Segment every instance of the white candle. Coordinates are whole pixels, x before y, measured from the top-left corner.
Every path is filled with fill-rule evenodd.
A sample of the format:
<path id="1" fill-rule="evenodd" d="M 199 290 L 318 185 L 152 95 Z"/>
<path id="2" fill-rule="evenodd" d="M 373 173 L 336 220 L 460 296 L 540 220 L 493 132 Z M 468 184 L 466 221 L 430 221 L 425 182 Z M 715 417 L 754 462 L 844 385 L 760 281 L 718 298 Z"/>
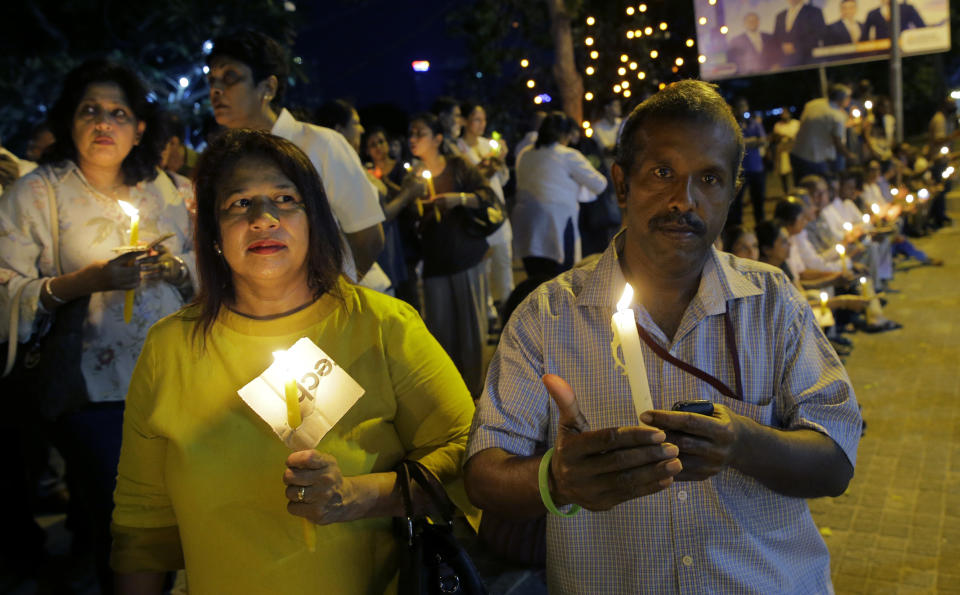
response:
<path id="1" fill-rule="evenodd" d="M 641 413 L 653 409 L 652 399 L 648 383 L 644 359 L 634 313 L 630 307 L 633 296 L 633 288 L 627 283 L 621 298 L 617 305 L 617 311 L 613 314 L 611 324 L 614 336 L 614 341 L 611 346 L 614 359 L 618 364 L 623 367 L 627 375 L 635 410 L 638 420 Z M 617 350 L 618 344 L 624 356 L 622 360 L 618 357 Z"/>
<path id="2" fill-rule="evenodd" d="M 821 315 L 826 316 L 828 310 L 827 306 L 829 297 L 826 292 L 821 292 L 819 298 L 820 296 L 820 301 Z"/>
<path id="3" fill-rule="evenodd" d="M 139 241 L 139 211 L 132 204 L 118 199 L 118 203 L 122 210 L 131 218 L 130 245 L 136 247 Z M 128 290 L 125 292 L 124 311 L 124 321 L 128 325 L 132 318 L 132 312 L 134 304 L 135 290 Z"/>

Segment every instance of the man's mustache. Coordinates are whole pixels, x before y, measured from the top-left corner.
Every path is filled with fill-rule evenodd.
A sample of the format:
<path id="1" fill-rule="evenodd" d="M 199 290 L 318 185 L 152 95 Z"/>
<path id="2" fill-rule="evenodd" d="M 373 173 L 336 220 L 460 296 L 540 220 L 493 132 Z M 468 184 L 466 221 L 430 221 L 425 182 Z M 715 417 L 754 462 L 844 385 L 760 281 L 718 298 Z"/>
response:
<path id="1" fill-rule="evenodd" d="M 692 212 L 678 213 L 680 212 L 669 212 L 652 218 L 649 222 L 649 229 L 654 230 L 664 227 L 687 227 L 694 233 L 698 235 L 702 235 L 706 233 L 706 225 L 697 215 Z"/>

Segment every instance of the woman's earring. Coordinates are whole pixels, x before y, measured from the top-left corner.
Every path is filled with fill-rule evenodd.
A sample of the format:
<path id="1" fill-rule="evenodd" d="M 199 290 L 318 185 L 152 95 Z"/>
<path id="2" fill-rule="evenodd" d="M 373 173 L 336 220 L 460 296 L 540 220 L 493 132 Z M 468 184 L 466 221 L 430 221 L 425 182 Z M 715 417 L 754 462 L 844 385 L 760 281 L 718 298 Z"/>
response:
<path id="1" fill-rule="evenodd" d="M 223 253 L 219 245 L 217 244 L 214 245 L 215 250 L 218 255 L 222 256 Z"/>

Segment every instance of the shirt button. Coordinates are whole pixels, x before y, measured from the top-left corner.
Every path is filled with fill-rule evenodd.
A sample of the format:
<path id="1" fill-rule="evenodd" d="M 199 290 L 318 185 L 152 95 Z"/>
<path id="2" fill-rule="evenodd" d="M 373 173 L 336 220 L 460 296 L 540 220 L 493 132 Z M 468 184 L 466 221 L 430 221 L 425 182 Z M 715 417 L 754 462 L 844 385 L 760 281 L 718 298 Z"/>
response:
<path id="1" fill-rule="evenodd" d="M 688 495 L 686 491 L 682 490 L 678 492 L 677 497 L 680 502 L 685 502 L 687 499 Z"/>
<path id="2" fill-rule="evenodd" d="M 682 561 L 683 564 L 688 567 L 693 565 L 693 559 L 691 556 L 687 555 L 688 556 L 683 556 Z"/>

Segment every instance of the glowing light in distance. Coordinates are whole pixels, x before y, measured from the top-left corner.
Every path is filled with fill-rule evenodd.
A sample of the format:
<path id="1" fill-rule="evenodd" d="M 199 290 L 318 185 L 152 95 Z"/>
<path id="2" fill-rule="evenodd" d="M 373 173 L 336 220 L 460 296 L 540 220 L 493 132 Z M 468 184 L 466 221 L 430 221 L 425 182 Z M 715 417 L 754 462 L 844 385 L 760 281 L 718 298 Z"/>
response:
<path id="1" fill-rule="evenodd" d="M 870 222 L 870 215 L 868 214 L 863 214 L 862 216 L 862 220 L 864 224 L 869 224 Z"/>
<path id="2" fill-rule="evenodd" d="M 643 71 L 641 71 L 637 73 L 637 76 L 638 80 L 644 80 L 646 77 L 646 73 Z"/>
<path id="3" fill-rule="evenodd" d="M 541 94 L 536 97 L 541 100 L 539 101 L 542 103 L 548 103 L 552 101 L 552 97 L 548 94 L 544 93 Z"/>
<path id="4" fill-rule="evenodd" d="M 592 137 L 594 132 L 592 128 L 589 128 L 585 130 L 585 136 L 588 138 Z"/>
<path id="5" fill-rule="evenodd" d="M 695 43 L 694 39 L 690 38 L 685 41 L 687 47 L 693 47 Z"/>
<path id="6" fill-rule="evenodd" d="M 585 129 L 587 129 L 591 127 L 591 123 L 590 122 L 585 120 L 584 122 L 583 120 L 582 127 Z"/>
<path id="7" fill-rule="evenodd" d="M 712 6 L 716 4 L 717 0 L 708 0 L 708 4 Z"/>
<path id="8" fill-rule="evenodd" d="M 913 195 L 907 195 L 905 199 L 908 204 L 912 204 L 914 200 L 914 199 Z"/>
<path id="9" fill-rule="evenodd" d="M 698 21 L 699 24 L 702 25 L 706 25 L 707 23 L 707 18 L 705 17 L 700 17 Z"/>
<path id="10" fill-rule="evenodd" d="M 729 30 L 727 26 L 726 25 L 722 25 L 720 29 L 720 33 L 723 35 L 725 35 L 727 34 Z"/>
<path id="11" fill-rule="evenodd" d="M 706 56 L 704 55 L 699 55 L 698 58 L 698 62 L 702 64 L 706 62 Z"/>
<path id="12" fill-rule="evenodd" d="M 629 98 L 631 95 L 631 91 L 629 90 L 625 90 L 623 91 L 623 95 L 625 98 Z"/>
<path id="13" fill-rule="evenodd" d="M 539 104 L 538 105 L 542 103 L 542 98 L 538 95 L 539 96 L 535 96 L 533 100 L 535 104 Z"/>
<path id="14" fill-rule="evenodd" d="M 946 155 L 949 153 L 949 149 L 947 146 L 943 146 L 942 148 L 941 146 L 940 152 L 942 155 Z"/>
<path id="15" fill-rule="evenodd" d="M 598 51 L 594 50 L 590 52 L 590 58 L 593 59 L 597 59 L 599 55 Z"/>
<path id="16" fill-rule="evenodd" d="M 899 189 L 895 187 L 893 188 L 891 188 L 890 191 L 893 196 L 895 196 L 899 194 Z"/>
<path id="17" fill-rule="evenodd" d="M 859 109 L 855 108 L 851 110 L 851 115 L 855 118 L 859 118 L 861 117 L 861 113 Z"/>
<path id="18" fill-rule="evenodd" d="M 873 103 L 871 100 L 867 100 L 864 102 L 864 106 L 867 110 L 871 110 L 873 107 Z"/>
<path id="19" fill-rule="evenodd" d="M 586 101 L 592 101 L 594 97 L 594 94 L 591 92 L 586 92 L 584 97 Z"/>
<path id="20" fill-rule="evenodd" d="M 917 194 L 920 199 L 925 200 L 929 197 L 929 191 L 925 188 L 921 188 L 917 193 Z"/>
<path id="21" fill-rule="evenodd" d="M 532 79 L 531 79 L 526 82 L 526 86 L 529 88 L 533 88 L 535 85 L 535 81 Z"/>
<path id="22" fill-rule="evenodd" d="M 649 36 L 650 35 L 654 32 L 653 31 L 652 27 L 651 27 L 647 26 L 649 27 L 644 28 L 643 33 Z"/>
<path id="23" fill-rule="evenodd" d="M 613 91 L 616 93 L 620 93 L 621 91 L 621 86 L 619 85 L 614 85 L 613 87 Z"/>
<path id="24" fill-rule="evenodd" d="M 657 50 L 651 50 L 650 55 L 650 56 L 652 59 L 656 59 L 657 58 L 659 54 Z"/>
<path id="25" fill-rule="evenodd" d="M 638 66 L 639 65 L 635 62 L 630 62 L 630 63 L 628 66 L 630 70 L 636 70 Z"/>
<path id="26" fill-rule="evenodd" d="M 204 74 L 208 74 L 210 69 L 209 70 L 209 66 L 205 65 L 204 65 L 202 69 L 202 70 Z"/>
<path id="27" fill-rule="evenodd" d="M 587 75 L 593 75 L 595 71 L 594 67 L 592 66 L 588 66 L 585 71 Z"/>
<path id="28" fill-rule="evenodd" d="M 668 28 L 668 24 L 665 22 L 661 22 L 659 25 L 659 29 L 661 30 L 665 30 Z"/>
<path id="29" fill-rule="evenodd" d="M 663 90 L 666 86 L 666 84 L 662 82 L 661 82 L 658 87 L 659 90 Z"/>
<path id="30" fill-rule="evenodd" d="M 676 67 L 677 66 L 682 66 L 684 62 L 683 58 L 679 57 L 675 60 Z"/>
<path id="31" fill-rule="evenodd" d="M 592 16 L 588 16 L 586 20 L 586 24 L 589 26 L 591 26 L 595 24 L 595 18 Z"/>
<path id="32" fill-rule="evenodd" d="M 626 32 L 626 37 L 629 39 L 633 39 L 635 35 L 633 30 Z"/>
<path id="33" fill-rule="evenodd" d="M 592 46 L 594 43 L 594 38 L 592 37 L 587 37 L 585 40 L 585 45 L 590 46 Z"/>
<path id="34" fill-rule="evenodd" d="M 429 71 L 430 66 L 430 62 L 426 60 L 417 60 L 412 62 L 412 69 L 416 72 L 425 72 Z"/>
<path id="35" fill-rule="evenodd" d="M 879 215 L 880 211 L 880 208 L 878 204 L 874 203 L 870 206 L 872 213 L 875 215 Z"/>
<path id="36" fill-rule="evenodd" d="M 621 54 L 620 59 L 621 62 L 627 62 L 629 58 L 626 54 Z"/>
<path id="37" fill-rule="evenodd" d="M 207 40 L 203 42 L 202 46 L 202 50 L 205 55 L 207 55 L 211 53 L 214 46 L 212 41 L 211 40 Z"/>
<path id="38" fill-rule="evenodd" d="M 635 12 L 635 10 L 633 6 L 630 6 L 626 7 L 626 14 L 629 15 L 633 15 Z"/>
<path id="39" fill-rule="evenodd" d="M 180 87 L 184 89 L 188 87 L 190 83 L 188 78 L 186 77 L 180 77 L 178 82 L 179 82 Z"/>
<path id="40" fill-rule="evenodd" d="M 617 73 L 618 71 L 618 75 L 622 76 L 625 75 L 626 71 L 626 68 L 622 67 L 619 67 Z"/>
<path id="41" fill-rule="evenodd" d="M 520 62 L 521 67 L 526 68 L 529 66 L 529 60 L 527 59 L 522 59 Z"/>
<path id="42" fill-rule="evenodd" d="M 850 222 L 845 222 L 842 227 L 846 232 L 852 231 L 853 227 L 852 223 Z"/>
<path id="43" fill-rule="evenodd" d="M 642 13 L 647 11 L 647 5 L 645 4 L 641 4 L 638 6 L 638 10 Z"/>
<path id="44" fill-rule="evenodd" d="M 620 83 L 622 89 L 628 89 L 630 85 L 629 81 L 628 81 L 625 80 Z"/>
<path id="45" fill-rule="evenodd" d="M 950 93 L 950 97 L 953 99 L 960 99 L 960 91 L 953 91 Z"/>

